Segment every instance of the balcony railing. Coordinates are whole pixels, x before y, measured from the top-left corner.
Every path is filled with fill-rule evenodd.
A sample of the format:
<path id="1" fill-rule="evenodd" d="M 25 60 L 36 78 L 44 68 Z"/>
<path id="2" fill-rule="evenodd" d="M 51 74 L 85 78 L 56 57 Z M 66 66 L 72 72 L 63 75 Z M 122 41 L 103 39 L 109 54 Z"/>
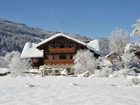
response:
<path id="1" fill-rule="evenodd" d="M 44 63 L 47 64 L 51 64 L 49 65 L 56 64 L 73 64 L 74 62 L 72 59 L 70 60 L 45 60 Z"/>
<path id="2" fill-rule="evenodd" d="M 75 48 L 49 48 L 49 52 L 52 53 L 75 53 Z"/>

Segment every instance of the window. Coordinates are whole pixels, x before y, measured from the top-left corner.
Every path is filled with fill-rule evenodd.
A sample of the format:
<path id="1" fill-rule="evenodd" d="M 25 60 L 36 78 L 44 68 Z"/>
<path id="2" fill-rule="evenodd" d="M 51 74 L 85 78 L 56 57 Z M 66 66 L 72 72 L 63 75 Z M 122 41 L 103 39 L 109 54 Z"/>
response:
<path id="1" fill-rule="evenodd" d="M 54 46 L 55 45 L 51 44 L 50 43 L 49 48 L 54 48 Z"/>
<path id="2" fill-rule="evenodd" d="M 60 48 L 64 48 L 64 44 L 60 44 Z"/>
<path id="3" fill-rule="evenodd" d="M 38 63 L 40 61 L 37 59 L 32 59 L 33 64 L 34 63 Z"/>
<path id="4" fill-rule="evenodd" d="M 75 45 L 73 44 L 71 44 L 71 48 L 75 48 Z"/>
<path id="5" fill-rule="evenodd" d="M 54 55 L 54 59 L 57 60 L 59 60 L 59 55 Z"/>
<path id="6" fill-rule="evenodd" d="M 68 73 L 71 73 L 71 69 L 70 68 L 66 68 Z"/>
<path id="7" fill-rule="evenodd" d="M 51 60 L 53 60 L 53 55 L 48 55 L 48 59 Z"/>
<path id="8" fill-rule="evenodd" d="M 44 70 L 44 75 L 48 75 L 48 71 Z"/>
<path id="9" fill-rule="evenodd" d="M 65 48 L 70 48 L 70 45 L 69 44 L 65 44 Z"/>
<path id="10" fill-rule="evenodd" d="M 64 55 L 60 55 L 59 58 L 62 59 L 66 59 L 66 56 Z"/>
<path id="11" fill-rule="evenodd" d="M 67 54 L 66 57 L 66 59 L 71 59 L 71 58 L 70 54 Z"/>
<path id="12" fill-rule="evenodd" d="M 52 73 L 52 70 L 48 70 L 48 73 Z"/>
<path id="13" fill-rule="evenodd" d="M 55 70 L 55 73 L 59 73 L 59 70 Z"/>
<path id="14" fill-rule="evenodd" d="M 55 44 L 55 48 L 60 48 L 60 45 L 59 44 Z"/>

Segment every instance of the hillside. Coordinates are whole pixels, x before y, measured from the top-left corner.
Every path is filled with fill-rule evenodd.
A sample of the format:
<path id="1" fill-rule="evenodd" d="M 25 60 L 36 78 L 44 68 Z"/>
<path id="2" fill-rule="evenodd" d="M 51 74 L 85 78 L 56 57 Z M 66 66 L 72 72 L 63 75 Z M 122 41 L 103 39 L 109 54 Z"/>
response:
<path id="1" fill-rule="evenodd" d="M 60 33 L 58 32 L 54 32 L 45 30 L 38 28 L 34 28 L 22 23 L 18 23 L 7 20 L 4 20 L 0 19 L 0 56 L 2 56 L 6 54 L 8 52 L 14 51 L 18 51 L 21 52 L 24 45 L 27 41 L 30 42 L 36 42 L 36 43 L 41 41 L 42 40 L 43 40 L 57 33 Z M 87 41 L 91 40 L 91 39 L 84 36 L 81 36 L 77 34 L 72 34 L 66 33 L 64 34 L 70 35 L 78 39 L 83 41 Z"/>

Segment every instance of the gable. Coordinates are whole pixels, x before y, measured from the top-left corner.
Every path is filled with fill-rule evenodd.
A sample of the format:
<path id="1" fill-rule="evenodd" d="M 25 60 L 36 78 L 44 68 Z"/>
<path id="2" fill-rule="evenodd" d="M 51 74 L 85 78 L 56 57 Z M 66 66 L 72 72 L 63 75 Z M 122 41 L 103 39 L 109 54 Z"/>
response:
<path id="1" fill-rule="evenodd" d="M 71 37 L 65 35 L 61 33 L 60 33 L 58 34 L 57 34 L 39 43 L 37 46 L 38 49 L 43 49 L 44 46 L 51 43 L 54 44 L 66 44 L 73 43 L 78 44 L 82 46 L 87 47 L 87 45 L 85 43 Z"/>
<path id="2" fill-rule="evenodd" d="M 86 48 L 94 52 L 99 55 L 100 55 L 100 52 L 95 50 L 93 47 L 87 44 L 72 37 L 66 35 L 62 33 L 61 33 L 54 35 L 47 39 L 46 39 L 38 44 L 37 44 L 36 48 L 40 49 L 40 50 L 44 49 L 44 46 L 48 45 L 52 42 L 53 43 L 58 43 L 58 41 L 60 45 L 60 41 L 62 43 L 66 43 L 66 44 L 70 42 L 77 44 L 79 46 L 83 46 L 81 47 Z"/>

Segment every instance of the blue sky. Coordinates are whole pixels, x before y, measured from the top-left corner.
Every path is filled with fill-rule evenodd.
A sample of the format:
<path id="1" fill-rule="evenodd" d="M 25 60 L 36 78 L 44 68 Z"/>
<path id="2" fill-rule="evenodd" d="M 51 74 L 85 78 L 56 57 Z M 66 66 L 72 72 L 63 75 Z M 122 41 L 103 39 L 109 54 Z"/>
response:
<path id="1" fill-rule="evenodd" d="M 122 28 L 127 30 L 130 32 L 132 29 L 131 25 L 135 23 L 138 18 L 140 18 L 140 0 L 0 0 L 0 18 L 2 19 L 6 19 L 11 20 L 17 22 L 24 23 L 28 25 L 45 29 L 52 31 L 59 31 L 73 33 L 77 33 L 82 35 L 86 35 L 92 38 L 104 37 L 108 37 L 111 33 L 113 29 L 118 28 Z"/>

